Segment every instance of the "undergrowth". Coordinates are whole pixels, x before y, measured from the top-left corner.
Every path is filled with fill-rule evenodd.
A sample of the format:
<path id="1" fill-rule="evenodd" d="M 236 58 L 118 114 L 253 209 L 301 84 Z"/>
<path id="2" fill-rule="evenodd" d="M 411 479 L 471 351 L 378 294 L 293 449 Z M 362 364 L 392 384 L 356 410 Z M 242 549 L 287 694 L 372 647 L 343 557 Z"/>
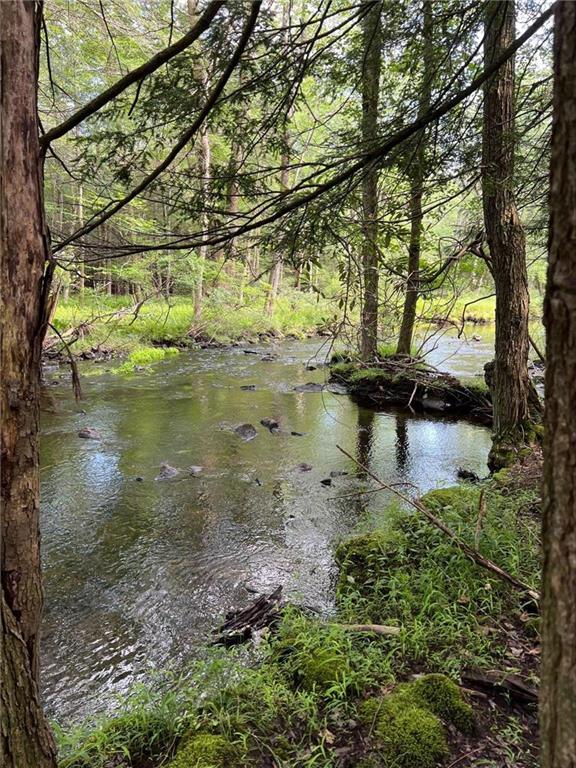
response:
<path id="1" fill-rule="evenodd" d="M 529 614 L 522 596 L 471 562 L 446 536 L 420 517 L 398 506 L 384 511 L 381 525 L 341 543 L 335 555 L 340 568 L 335 615 L 323 620 L 295 607 L 285 609 L 278 629 L 257 648 L 213 652 L 181 678 L 168 678 L 153 688 L 141 688 L 123 703 L 115 717 L 66 733 L 57 731 L 61 752 L 61 768 L 104 768 L 108 766 L 191 768 L 231 768 L 243 766 L 301 768 L 348 766 L 399 768 L 432 768 L 447 758 L 453 733 L 474 734 L 476 716 L 453 681 L 465 666 L 491 667 L 498 663 L 513 671 L 503 624 L 515 624 L 528 634 L 537 632 L 537 622 Z M 536 585 L 540 566 L 536 490 L 513 490 L 494 479 L 482 486 L 465 486 L 428 493 L 422 501 L 466 541 L 523 581 Z M 398 626 L 399 634 L 386 636 L 351 629 L 349 624 L 382 624 Z M 415 671 L 427 674 L 406 684 Z"/>

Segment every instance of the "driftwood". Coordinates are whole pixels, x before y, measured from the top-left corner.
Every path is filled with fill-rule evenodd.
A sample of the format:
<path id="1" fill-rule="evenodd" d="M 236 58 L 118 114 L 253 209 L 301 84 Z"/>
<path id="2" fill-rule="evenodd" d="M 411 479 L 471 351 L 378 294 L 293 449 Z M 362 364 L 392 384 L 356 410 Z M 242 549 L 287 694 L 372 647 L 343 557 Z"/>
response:
<path id="1" fill-rule="evenodd" d="M 251 605 L 244 609 L 230 612 L 227 616 L 227 620 L 212 633 L 219 636 L 211 643 L 216 645 L 232 646 L 246 642 L 254 637 L 256 632 L 276 623 L 279 617 L 282 598 L 282 586 L 278 586 L 270 595 L 263 595 L 256 599 Z"/>
<path id="2" fill-rule="evenodd" d="M 378 634 L 386 636 L 397 636 L 401 631 L 399 627 L 376 624 L 334 624 L 332 625 L 344 630 L 358 632 L 365 632 Z"/>
<path id="3" fill-rule="evenodd" d="M 467 688 L 498 697 L 505 697 L 521 705 L 534 704 L 538 703 L 538 689 L 526 683 L 524 679 L 517 675 L 503 672 L 484 670 L 467 670 L 461 674 L 462 684 Z"/>
<path id="4" fill-rule="evenodd" d="M 536 602 L 540 600 L 540 593 L 516 578 L 492 561 L 484 556 L 457 536 L 443 521 L 438 518 L 419 501 L 408 496 L 397 489 L 385 483 L 344 449 L 337 445 L 338 449 L 351 460 L 369 476 L 378 483 L 381 488 L 391 491 L 404 501 L 408 503 L 417 510 L 433 525 L 447 535 L 454 544 L 479 566 L 487 570 Z"/>

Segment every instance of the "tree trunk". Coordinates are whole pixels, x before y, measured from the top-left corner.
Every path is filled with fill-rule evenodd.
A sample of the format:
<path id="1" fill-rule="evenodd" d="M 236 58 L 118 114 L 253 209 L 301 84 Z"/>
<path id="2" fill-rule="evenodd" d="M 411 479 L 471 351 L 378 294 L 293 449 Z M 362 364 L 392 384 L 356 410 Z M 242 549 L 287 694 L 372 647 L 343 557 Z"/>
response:
<path id="1" fill-rule="evenodd" d="M 266 316 L 271 317 L 274 310 L 275 301 L 280 289 L 283 273 L 283 262 L 281 254 L 276 254 L 270 277 L 270 284 L 266 306 Z M 285 149 L 282 154 L 281 160 L 280 189 L 282 193 L 287 191 L 289 187 L 289 175 L 290 149 L 288 129 L 288 120 L 284 126 L 283 140 Z"/>
<path id="2" fill-rule="evenodd" d="M 363 361 L 370 361 L 376 356 L 378 332 L 378 283 L 379 285 L 377 240 L 378 230 L 378 171 L 374 165 L 369 165 L 365 168 L 362 183 L 362 239 L 363 290 L 361 320 L 361 356 Z M 364 17 L 363 26 L 362 92 L 362 151 L 371 150 L 377 139 L 377 125 L 381 60 L 381 3 L 364 0 L 371 7 Z"/>
<path id="3" fill-rule="evenodd" d="M 484 94 L 482 186 L 485 229 L 490 251 L 496 294 L 496 326 L 493 400 L 494 416 L 494 437 L 489 463 L 493 470 L 514 461 L 518 445 L 525 444 L 525 431 L 529 421 L 528 330 L 529 300 L 524 233 L 520 222 L 513 192 L 514 180 L 515 121 L 514 108 L 515 64 L 512 56 L 485 85 Z M 484 44 L 485 66 L 489 66 L 515 38 L 515 0 L 490 0 L 487 6 Z"/>
<path id="4" fill-rule="evenodd" d="M 79 291 L 83 296 L 85 289 L 85 264 L 82 255 L 82 249 L 80 245 L 77 250 L 77 260 L 76 265 L 79 273 L 78 284 Z M 77 208 L 77 228 L 80 229 L 84 224 L 83 188 L 82 184 L 79 185 Z"/>
<path id="5" fill-rule="evenodd" d="M 197 168 L 200 181 L 201 221 L 202 231 L 207 232 L 210 226 L 210 216 L 208 208 L 210 189 L 211 159 L 211 150 L 208 124 L 205 121 L 200 130 L 200 137 L 197 161 Z M 208 245 L 201 245 L 198 250 L 199 262 L 198 273 L 194 291 L 194 322 L 199 322 L 201 318 L 204 292 L 204 270 L 208 255 Z M 208 78 L 208 72 L 204 62 L 200 59 L 194 67 L 194 77 L 205 97 L 206 97 L 209 85 Z M 198 6 L 198 0 L 188 0 L 188 9 L 190 25 L 193 26 L 197 21 L 199 15 Z"/>
<path id="6" fill-rule="evenodd" d="M 0 170 L 2 178 L 1 265 L 2 295 L 1 331 L 2 371 L 1 412 L 2 473 L 1 480 L 2 519 L 1 524 L 1 630 L 0 669 L 2 683 L 0 697 L 1 764 L 5 768 L 44 768 L 55 765 L 54 744 L 39 702 L 38 687 L 39 661 L 39 632 L 43 598 L 40 562 L 38 437 L 40 356 L 44 325 L 42 296 L 48 243 L 43 204 L 41 161 L 38 139 L 37 98 L 40 4 L 14 0 L 0 4 L 1 51 L 0 55 L 1 81 L 0 117 L 2 128 Z"/>
<path id="7" fill-rule="evenodd" d="M 575 768 L 576 764 L 576 407 L 576 37 L 576 3 L 558 2 L 555 9 L 554 72 L 554 96 L 550 185 L 549 261 L 545 307 L 545 321 L 547 333 L 546 380 L 543 548 L 544 554 L 542 618 L 543 644 L 541 695 L 541 728 L 543 768 Z"/>
<path id="8" fill-rule="evenodd" d="M 416 139 L 418 143 L 414 152 L 411 168 L 410 203 L 411 228 L 408 257 L 408 269 L 404 307 L 397 348 L 397 354 L 410 355 L 414 330 L 419 289 L 419 277 L 423 213 L 422 206 L 423 190 L 426 173 L 425 165 L 426 159 L 427 131 L 423 131 Z M 423 72 L 418 117 L 423 116 L 430 109 L 434 64 L 432 3 L 426 0 L 423 4 Z"/>

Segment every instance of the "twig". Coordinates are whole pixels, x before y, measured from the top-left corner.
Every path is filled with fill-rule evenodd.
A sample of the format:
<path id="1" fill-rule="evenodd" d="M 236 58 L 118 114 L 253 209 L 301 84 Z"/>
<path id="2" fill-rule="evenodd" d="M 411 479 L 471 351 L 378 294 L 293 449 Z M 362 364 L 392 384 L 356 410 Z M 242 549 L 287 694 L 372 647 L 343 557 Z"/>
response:
<path id="1" fill-rule="evenodd" d="M 365 632 L 369 632 L 387 636 L 394 636 L 399 635 L 401 630 L 399 627 L 376 624 L 343 624 L 337 623 L 331 625 L 347 631 Z"/>
<path id="2" fill-rule="evenodd" d="M 479 566 L 491 572 L 503 580 L 507 582 L 517 590 L 526 594 L 536 602 L 540 601 L 540 594 L 530 586 L 522 582 L 459 538 L 449 527 L 433 514 L 419 501 L 404 494 L 381 480 L 343 448 L 337 445 L 337 449 L 351 460 L 382 487 L 390 490 L 421 513 L 428 521 L 448 536 L 455 545 L 459 548 Z"/>
<path id="3" fill-rule="evenodd" d="M 478 514 L 474 542 L 476 549 L 478 549 L 481 532 L 483 518 L 485 514 L 486 510 L 485 498 L 484 497 L 485 493 L 485 489 L 483 487 L 480 492 L 478 507 Z"/>
<path id="4" fill-rule="evenodd" d="M 68 354 L 72 375 L 72 384 L 75 398 L 77 402 L 82 399 L 82 393 L 80 379 L 76 362 L 74 359 L 72 352 L 69 345 L 62 336 L 56 327 L 52 323 L 48 323 L 49 327 L 57 334 Z"/>

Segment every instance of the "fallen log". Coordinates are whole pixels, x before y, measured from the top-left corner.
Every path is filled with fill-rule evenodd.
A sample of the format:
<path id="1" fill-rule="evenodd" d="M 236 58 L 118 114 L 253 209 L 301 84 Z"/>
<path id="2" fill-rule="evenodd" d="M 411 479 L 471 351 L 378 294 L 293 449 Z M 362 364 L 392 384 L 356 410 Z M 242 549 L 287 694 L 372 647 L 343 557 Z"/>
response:
<path id="1" fill-rule="evenodd" d="M 461 682 L 467 688 L 497 697 L 504 697 L 521 705 L 538 704 L 538 690 L 529 684 L 519 675 L 491 670 L 465 670 L 461 676 Z"/>
<path id="2" fill-rule="evenodd" d="M 249 606 L 241 610 L 231 612 L 226 616 L 227 620 L 219 627 L 212 632 L 218 636 L 212 641 L 212 645 L 223 645 L 227 647 L 244 643 L 257 636 L 256 633 L 278 622 L 282 600 L 282 589 L 281 585 L 268 595 L 262 595 Z"/>

